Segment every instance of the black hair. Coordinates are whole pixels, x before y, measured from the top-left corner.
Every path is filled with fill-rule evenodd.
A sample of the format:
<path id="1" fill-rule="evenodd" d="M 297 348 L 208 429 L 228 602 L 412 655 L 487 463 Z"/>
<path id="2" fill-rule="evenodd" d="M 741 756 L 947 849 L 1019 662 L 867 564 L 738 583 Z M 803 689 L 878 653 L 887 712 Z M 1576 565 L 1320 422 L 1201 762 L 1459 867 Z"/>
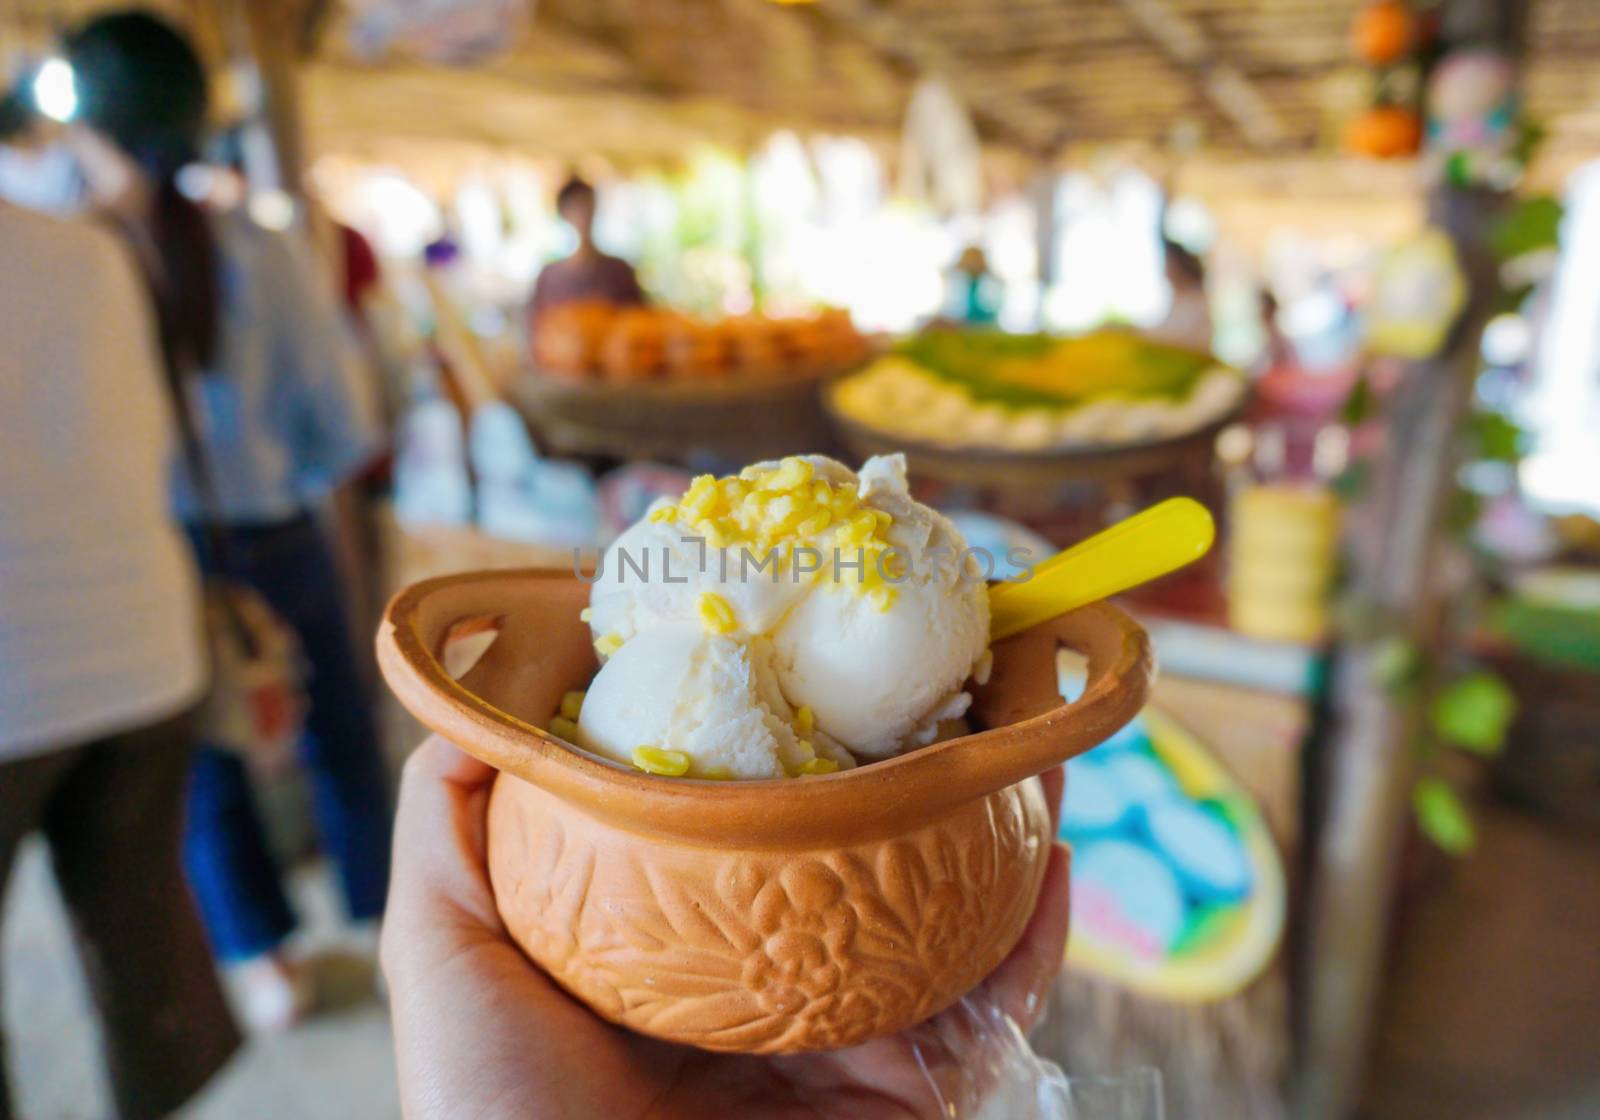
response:
<path id="1" fill-rule="evenodd" d="M 587 198 L 592 201 L 596 196 L 595 188 L 589 183 L 577 175 L 573 175 L 568 178 L 558 190 L 555 201 L 556 209 L 558 213 L 566 209 L 568 205 L 582 198 Z"/>
<path id="2" fill-rule="evenodd" d="M 1196 284 L 1203 284 L 1205 276 L 1205 266 L 1199 257 L 1175 241 L 1163 236 L 1162 242 L 1165 259 L 1167 266 L 1176 269 L 1180 275 Z"/>
<path id="3" fill-rule="evenodd" d="M 14 87 L 0 94 L 0 142 L 6 142 L 17 136 L 26 132 L 33 118 L 33 111 L 28 99 L 19 87 Z"/>
<path id="4" fill-rule="evenodd" d="M 217 353 L 220 318 L 220 292 L 217 247 L 206 215 L 175 185 L 178 171 L 199 156 L 209 101 L 206 69 L 186 35 L 164 20 L 144 11 L 126 10 L 97 17 L 80 27 L 65 43 L 65 55 L 73 70 L 78 98 L 78 119 L 120 147 L 155 184 L 149 231 L 159 259 L 160 274 L 151 277 L 162 344 L 177 369 L 208 367 Z"/>
<path id="5" fill-rule="evenodd" d="M 248 128 L 243 122 L 235 121 L 217 129 L 211 135 L 204 154 L 208 162 L 227 168 L 241 175 L 246 174 L 246 156 Z"/>

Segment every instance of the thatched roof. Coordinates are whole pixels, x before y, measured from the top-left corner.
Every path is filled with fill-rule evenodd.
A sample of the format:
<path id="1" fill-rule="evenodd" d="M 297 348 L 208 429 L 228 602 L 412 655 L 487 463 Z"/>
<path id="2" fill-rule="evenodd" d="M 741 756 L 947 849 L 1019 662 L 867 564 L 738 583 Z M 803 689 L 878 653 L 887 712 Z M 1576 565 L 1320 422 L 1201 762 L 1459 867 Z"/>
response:
<path id="1" fill-rule="evenodd" d="M 648 148 L 655 129 L 702 131 L 723 140 L 764 133 L 774 122 L 887 135 L 898 126 L 912 82 L 923 72 L 943 75 L 972 110 L 986 141 L 1040 155 L 1097 139 L 1199 144 L 1209 149 L 1264 153 L 1311 149 L 1363 95 L 1364 72 L 1351 61 L 1347 29 L 1362 0 L 855 0 L 776 5 L 768 0 L 540 0 L 513 48 L 464 76 L 421 63 L 387 63 L 375 71 L 352 59 L 335 24 L 323 41 L 313 79 L 313 109 L 322 127 L 347 133 L 369 127 L 440 130 L 564 148 L 576 137 L 602 144 L 629 131 Z M 1534 0 L 1530 36 L 1529 106 L 1560 138 L 1600 145 L 1600 5 L 1587 0 Z M 541 104 L 554 96 L 573 107 L 570 125 Z"/>
<path id="2" fill-rule="evenodd" d="M 541 150 L 564 158 L 590 151 L 643 159 L 670 158 L 695 138 L 747 146 L 782 124 L 889 138 L 899 126 L 912 84 L 923 74 L 942 75 L 970 108 L 987 144 L 1031 155 L 1055 155 L 1076 145 L 1112 140 L 1257 155 L 1303 152 L 1314 148 L 1363 97 L 1368 76 L 1351 58 L 1347 29 L 1362 0 L 819 0 L 809 3 L 735 0 L 531 0 L 503 49 L 464 67 L 440 64 L 398 47 L 373 58 L 352 47 L 353 31 L 372 10 L 448 10 L 439 0 L 247 0 L 300 19 L 310 46 L 305 107 L 317 146 L 350 148 L 378 136 L 435 137 Z M 1527 102 L 1565 152 L 1600 152 L 1600 4 L 1589 0 L 1531 0 Z M 0 24 L 72 18 L 106 0 L 15 0 L 0 12 Z M 213 0 L 164 0 L 164 8 L 221 9 Z"/>

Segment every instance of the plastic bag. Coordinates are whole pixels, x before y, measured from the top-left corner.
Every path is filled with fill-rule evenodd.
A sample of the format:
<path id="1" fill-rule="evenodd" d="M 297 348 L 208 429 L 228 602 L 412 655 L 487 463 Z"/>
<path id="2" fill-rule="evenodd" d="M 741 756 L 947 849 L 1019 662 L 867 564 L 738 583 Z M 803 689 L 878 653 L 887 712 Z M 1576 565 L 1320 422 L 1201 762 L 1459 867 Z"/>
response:
<path id="1" fill-rule="evenodd" d="M 907 1033 L 909 1042 L 942 1114 L 954 1120 L 1162 1120 L 1164 1114 L 1159 1071 L 1144 1066 L 1119 1077 L 1068 1077 L 1057 1064 L 1036 1054 L 1017 1025 L 981 987 L 940 1015 Z"/>

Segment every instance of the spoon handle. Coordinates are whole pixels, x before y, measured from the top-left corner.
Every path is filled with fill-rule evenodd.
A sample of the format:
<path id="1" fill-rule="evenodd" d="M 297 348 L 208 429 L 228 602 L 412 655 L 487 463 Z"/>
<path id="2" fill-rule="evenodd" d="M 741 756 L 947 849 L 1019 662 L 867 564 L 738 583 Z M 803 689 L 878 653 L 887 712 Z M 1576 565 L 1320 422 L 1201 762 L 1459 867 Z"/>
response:
<path id="1" fill-rule="evenodd" d="M 1191 498 L 1172 498 L 1140 512 L 1058 554 L 1036 567 L 1027 581 L 997 584 L 990 589 L 991 639 L 997 640 L 1014 635 L 1042 622 L 1170 573 L 1205 555 L 1213 542 L 1216 530 L 1209 510 Z"/>

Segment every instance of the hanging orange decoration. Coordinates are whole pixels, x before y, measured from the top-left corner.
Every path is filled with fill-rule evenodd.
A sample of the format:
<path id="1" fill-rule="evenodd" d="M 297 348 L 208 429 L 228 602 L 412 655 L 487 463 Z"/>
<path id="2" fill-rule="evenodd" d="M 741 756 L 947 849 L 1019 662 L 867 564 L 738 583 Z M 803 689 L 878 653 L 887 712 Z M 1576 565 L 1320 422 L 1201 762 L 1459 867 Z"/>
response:
<path id="1" fill-rule="evenodd" d="M 1422 137 L 1422 124 L 1417 112 L 1401 106 L 1379 105 L 1365 111 L 1351 120 L 1345 130 L 1344 145 L 1349 153 L 1374 158 L 1394 158 L 1414 154 L 1419 150 Z"/>
<path id="2" fill-rule="evenodd" d="M 1355 52 L 1360 59 L 1372 65 L 1383 65 L 1397 61 L 1409 52 L 1415 40 L 1416 22 L 1408 6 L 1401 0 L 1374 0 L 1358 12 L 1352 26 L 1352 39 Z"/>

